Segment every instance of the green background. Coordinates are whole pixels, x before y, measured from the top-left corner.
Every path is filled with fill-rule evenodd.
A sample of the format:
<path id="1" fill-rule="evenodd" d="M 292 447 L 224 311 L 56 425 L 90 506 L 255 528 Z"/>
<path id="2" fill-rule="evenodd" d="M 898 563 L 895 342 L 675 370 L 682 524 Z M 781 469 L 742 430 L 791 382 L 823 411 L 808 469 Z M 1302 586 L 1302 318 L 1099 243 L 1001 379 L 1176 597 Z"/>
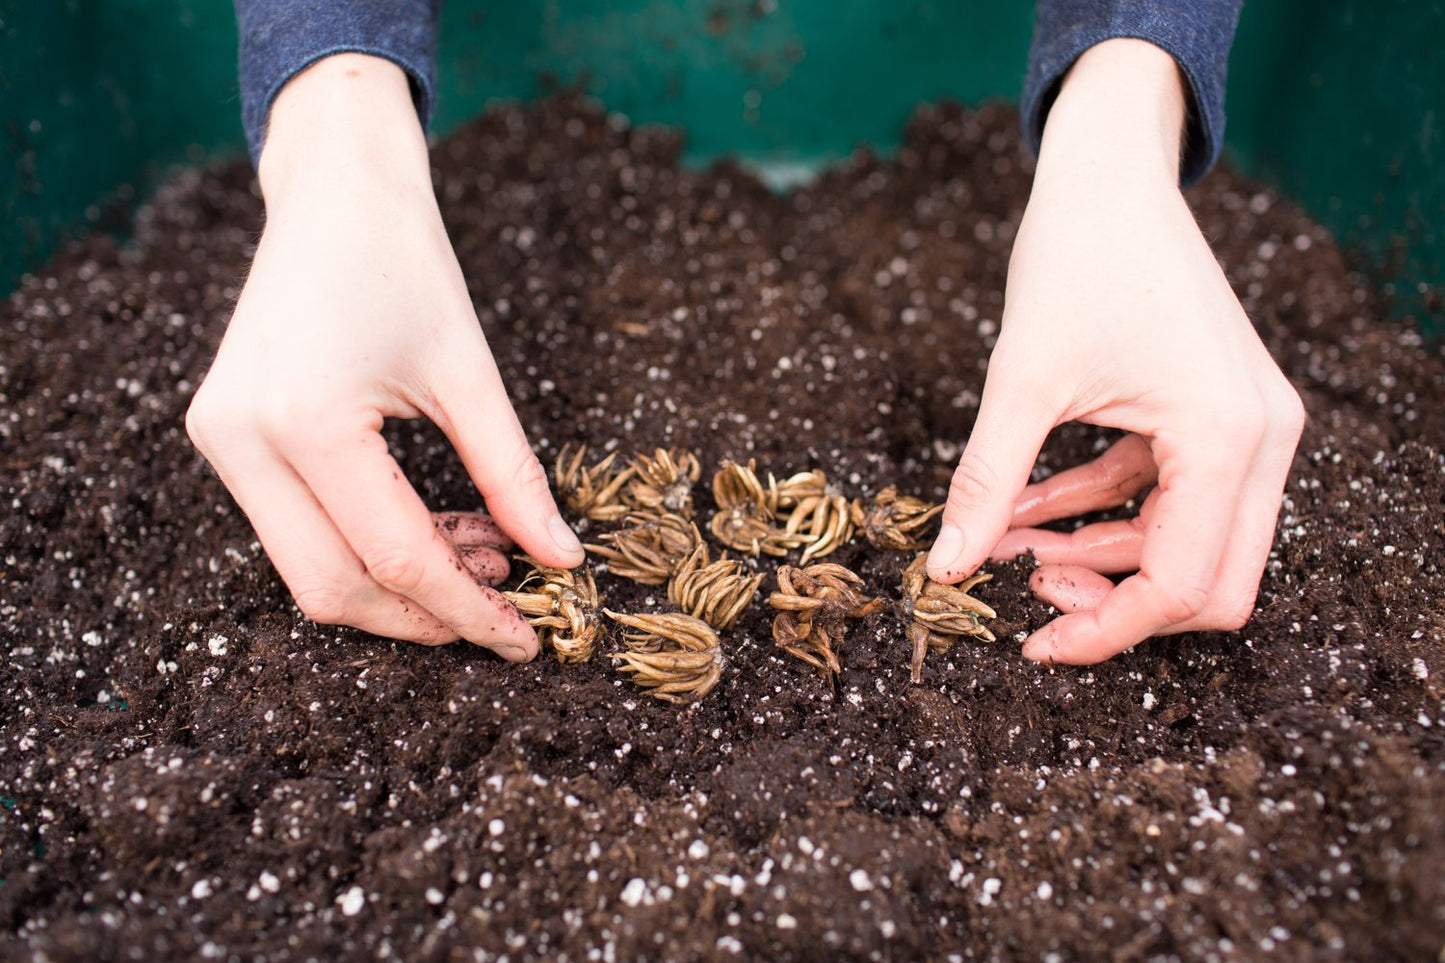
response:
<path id="1" fill-rule="evenodd" d="M 436 132 L 443 133 L 497 97 L 532 98 L 553 82 L 580 83 L 612 108 L 640 121 L 684 124 L 692 160 L 737 152 L 781 177 L 846 153 L 860 142 L 890 147 L 914 104 L 947 96 L 967 101 L 1018 97 L 1031 30 L 1031 4 L 925 0 L 448 0 L 442 23 Z M 1438 330 L 1441 319 L 1426 317 L 1425 291 L 1445 284 L 1445 0 L 1260 0 L 1247 4 L 1230 64 L 1228 152 L 1236 163 L 1302 203 L 1367 264 L 1395 282 L 1400 308 Z M 149 190 L 170 165 L 243 151 L 235 73 L 235 28 L 230 0 L 0 0 L 0 292 L 41 261 L 58 238 Z"/>

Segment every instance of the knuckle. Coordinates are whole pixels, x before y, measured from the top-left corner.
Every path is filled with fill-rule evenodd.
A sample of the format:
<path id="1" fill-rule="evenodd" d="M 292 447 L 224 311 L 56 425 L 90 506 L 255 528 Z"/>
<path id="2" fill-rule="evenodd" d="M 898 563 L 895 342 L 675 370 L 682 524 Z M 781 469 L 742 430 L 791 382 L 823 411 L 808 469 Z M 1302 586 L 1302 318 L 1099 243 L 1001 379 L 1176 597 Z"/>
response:
<path id="1" fill-rule="evenodd" d="M 265 435 L 274 441 L 283 441 L 298 437 L 325 437 L 331 420 L 330 407 L 322 398 L 314 397 L 307 391 L 286 390 L 267 393 L 258 403 L 258 421 Z"/>
<path id="2" fill-rule="evenodd" d="M 1235 447 L 1256 448 L 1262 441 L 1266 432 L 1267 420 L 1264 408 L 1234 404 L 1223 409 L 1219 415 L 1219 422 Z"/>
<path id="3" fill-rule="evenodd" d="M 1293 439 L 1298 439 L 1303 432 L 1307 417 L 1303 402 L 1296 390 L 1286 382 L 1273 406 L 1272 421 L 1280 427 L 1281 432 Z"/>
<path id="4" fill-rule="evenodd" d="M 550 493 L 550 488 L 546 471 L 540 461 L 527 445 L 524 443 L 519 445 L 515 463 L 511 475 L 515 489 L 530 495 Z"/>
<path id="5" fill-rule="evenodd" d="M 994 346 L 989 355 L 988 369 L 990 375 L 994 372 L 1007 373 L 1026 366 L 1032 367 L 1038 363 L 1037 352 L 1032 350 L 1033 346 L 1031 339 L 1024 333 L 1024 326 L 1009 323 L 1020 312 L 1006 310 L 1002 325 Z"/>
<path id="6" fill-rule="evenodd" d="M 313 585 L 294 592 L 294 601 L 305 617 L 315 623 L 337 625 L 346 623 L 350 607 L 347 595 L 334 586 L 324 585 Z"/>
<path id="7" fill-rule="evenodd" d="M 1242 604 L 1240 605 L 1233 605 L 1220 612 L 1212 621 L 1214 628 L 1225 631 L 1235 631 L 1241 629 L 1247 624 L 1253 613 L 1253 604 Z"/>
<path id="8" fill-rule="evenodd" d="M 364 560 L 368 572 L 376 582 L 385 588 L 401 596 L 412 597 L 426 580 L 427 567 L 424 559 L 413 553 L 396 549 L 383 549 L 368 555 Z"/>
<path id="9" fill-rule="evenodd" d="M 948 497 L 949 502 L 963 506 L 975 503 L 987 497 L 997 486 L 996 474 L 981 458 L 965 453 L 960 460 L 950 482 Z"/>
<path id="10" fill-rule="evenodd" d="M 230 418 L 215 392 L 203 385 L 192 399 L 185 416 L 185 425 L 188 436 L 197 449 L 207 455 L 216 450 L 228 432 L 226 426 Z"/>
<path id="11" fill-rule="evenodd" d="M 296 417 L 301 413 L 288 394 L 280 392 L 267 394 L 259 403 L 258 419 L 263 430 L 270 437 L 274 437 L 289 427 L 294 430 L 296 426 L 308 424 L 308 419 Z"/>
<path id="12" fill-rule="evenodd" d="M 187 410 L 185 417 L 185 428 L 188 436 L 195 448 L 204 453 L 210 448 L 211 428 L 209 417 L 205 409 L 198 406 L 199 396 Z"/>
<path id="13" fill-rule="evenodd" d="M 1235 631 L 1243 628 L 1253 615 L 1258 590 L 1252 590 L 1236 593 L 1230 598 L 1216 601 L 1210 608 L 1206 620 L 1208 628 L 1223 631 Z"/>
<path id="14" fill-rule="evenodd" d="M 1162 608 L 1162 616 L 1171 625 L 1187 622 L 1200 616 L 1205 610 L 1209 600 L 1209 589 L 1202 585 L 1189 585 L 1172 592 L 1164 601 Z"/>

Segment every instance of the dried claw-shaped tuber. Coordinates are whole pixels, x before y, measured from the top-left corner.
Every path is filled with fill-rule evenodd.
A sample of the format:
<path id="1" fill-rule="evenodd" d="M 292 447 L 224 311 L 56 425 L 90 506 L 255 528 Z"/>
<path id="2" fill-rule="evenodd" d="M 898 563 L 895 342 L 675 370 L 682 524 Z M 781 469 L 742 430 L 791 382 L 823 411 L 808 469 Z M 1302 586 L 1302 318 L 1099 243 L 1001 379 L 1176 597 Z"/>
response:
<path id="1" fill-rule="evenodd" d="M 657 698 L 678 704 L 689 704 L 700 699 L 713 689 L 720 679 L 724 661 L 717 634 L 706 622 L 693 616 L 680 613 L 625 614 L 607 610 L 605 614 L 620 624 L 635 631 L 624 633 L 624 651 L 608 655 L 620 664 L 619 669 L 630 674 L 634 682 L 646 688 Z"/>
<path id="2" fill-rule="evenodd" d="M 774 641 L 780 648 L 816 667 L 826 676 L 836 675 L 842 668 L 836 650 L 843 640 L 846 630 L 845 620 L 861 618 L 880 609 L 884 603 L 880 598 L 867 598 L 861 591 L 862 579 L 845 567 L 831 563 L 817 563 L 802 569 L 784 565 L 778 569 L 778 590 L 771 595 L 769 603 L 778 612 L 773 623 Z"/>
<path id="3" fill-rule="evenodd" d="M 945 584 L 933 580 L 926 575 L 926 554 L 920 554 L 903 573 L 902 584 L 904 610 L 912 619 L 907 633 L 912 646 L 911 677 L 914 683 L 920 683 L 924 659 L 928 651 L 947 651 L 962 637 L 969 636 L 991 642 L 995 640 L 994 634 L 982 624 L 982 620 L 996 618 L 996 613 L 990 606 L 968 594 L 971 589 L 990 580 L 992 574 L 978 573 L 956 585 Z"/>
<path id="4" fill-rule="evenodd" d="M 551 649 L 560 664 L 575 664 L 589 661 L 601 632 L 598 592 L 591 574 L 584 570 L 563 570 L 540 565 L 530 558 L 523 558 L 535 568 L 523 581 L 517 590 L 503 593 L 537 631 L 542 645 Z"/>
<path id="5" fill-rule="evenodd" d="M 895 487 L 890 486 L 879 492 L 870 504 L 861 499 L 855 500 L 849 508 L 852 520 L 872 546 L 881 549 L 895 551 L 916 551 L 927 546 L 927 540 L 920 537 L 920 530 L 943 510 L 944 506 L 940 504 L 935 505 L 914 497 L 900 495 Z"/>
<path id="6" fill-rule="evenodd" d="M 848 499 L 828 483 L 826 474 L 820 470 L 811 470 L 794 475 L 780 483 L 772 484 L 775 517 L 784 522 L 784 533 L 804 536 L 806 546 L 799 563 L 806 566 L 812 559 L 828 555 L 847 542 L 854 534 L 854 523 Z"/>
<path id="7" fill-rule="evenodd" d="M 798 473 L 780 482 L 770 478 L 769 486 L 775 499 L 775 508 L 789 507 L 797 504 L 805 499 L 820 496 L 826 492 L 828 485 L 826 474 L 820 470 L 815 469 Z"/>
<path id="8" fill-rule="evenodd" d="M 771 515 L 776 507 L 776 491 L 773 485 L 764 486 L 757 474 L 755 460 L 751 460 L 745 465 L 729 460 L 724 460 L 718 472 L 714 475 L 712 486 L 715 500 L 719 508 L 731 508 L 740 507 Z"/>
<path id="9" fill-rule="evenodd" d="M 718 508 L 709 525 L 711 533 L 727 547 L 755 556 L 761 554 L 784 556 L 788 550 L 805 545 L 808 537 L 795 533 L 789 533 L 777 527 L 775 517 L 778 502 L 777 493 L 771 479 L 768 486 L 763 485 L 757 475 L 755 462 L 750 460 L 746 466 L 729 460 L 724 462 L 714 477 L 712 487 Z"/>
<path id="10" fill-rule="evenodd" d="M 629 514 L 625 528 L 601 536 L 602 544 L 587 544 L 588 550 L 608 560 L 608 569 L 614 574 L 648 585 L 660 585 L 667 581 L 701 541 L 702 537 L 695 524 L 676 514 L 639 513 Z"/>
<path id="11" fill-rule="evenodd" d="M 692 554 L 682 563 L 668 584 L 668 598 L 686 612 L 721 630 L 730 628 L 755 595 L 764 575 L 760 573 L 748 576 L 742 563 L 724 556 L 715 562 L 710 562 L 707 546 L 700 542 Z"/>
<path id="12" fill-rule="evenodd" d="M 634 466 L 616 468 L 617 453 L 613 452 L 591 467 L 583 467 L 588 447 L 582 445 L 574 453 L 569 444 L 559 452 L 554 471 L 556 485 L 567 507 L 574 512 L 599 521 L 615 521 L 625 517 L 632 509 L 622 499 L 624 487 L 634 474 Z"/>
<path id="13" fill-rule="evenodd" d="M 691 519 L 693 512 L 692 486 L 701 476 L 701 466 L 695 454 L 687 451 L 658 448 L 650 456 L 640 455 L 634 458 L 630 466 L 633 477 L 626 494 L 628 501 L 637 509 L 676 514 Z"/>

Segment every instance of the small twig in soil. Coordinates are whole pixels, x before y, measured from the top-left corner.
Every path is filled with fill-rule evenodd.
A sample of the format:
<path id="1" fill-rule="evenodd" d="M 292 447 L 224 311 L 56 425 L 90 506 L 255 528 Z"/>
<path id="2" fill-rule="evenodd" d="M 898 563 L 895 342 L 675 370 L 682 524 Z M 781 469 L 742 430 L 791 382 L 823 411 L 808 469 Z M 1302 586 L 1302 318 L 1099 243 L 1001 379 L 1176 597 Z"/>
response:
<path id="1" fill-rule="evenodd" d="M 896 487 L 890 486 L 877 493 L 871 504 L 862 499 L 854 500 L 850 508 L 852 520 L 873 547 L 891 551 L 918 551 L 928 545 L 928 539 L 921 537 L 920 530 L 943 510 L 943 504 L 932 504 L 916 497 L 900 495 Z"/>
<path id="2" fill-rule="evenodd" d="M 668 599 L 689 614 L 702 619 L 719 630 L 729 629 L 754 597 L 764 577 L 762 573 L 747 575 L 742 562 L 724 556 L 714 562 L 710 561 L 707 546 L 700 542 L 694 551 L 681 565 L 668 583 Z"/>
<path id="3" fill-rule="evenodd" d="M 577 664 L 590 660 L 602 631 L 599 613 L 599 598 L 593 577 L 585 569 L 567 570 L 541 566 L 529 557 L 523 559 L 535 567 L 516 590 L 503 593 L 538 632 L 541 643 L 552 650 L 559 663 Z"/>
<path id="4" fill-rule="evenodd" d="M 778 569 L 779 589 L 770 596 L 769 604 L 778 611 L 773 623 L 773 640 L 783 650 L 818 668 L 827 677 L 836 676 L 841 668 L 836 649 L 842 643 L 846 630 L 846 620 L 861 618 L 882 608 L 885 603 L 881 598 L 867 598 L 861 591 L 863 580 L 849 569 L 833 563 L 817 563 L 803 569 L 785 565 Z"/>
<path id="5" fill-rule="evenodd" d="M 695 524 L 678 514 L 638 512 L 628 516 L 626 526 L 618 531 L 601 535 L 601 544 L 587 544 L 588 550 L 608 560 L 608 570 L 614 574 L 648 585 L 660 585 L 667 581 L 702 541 L 702 537 Z"/>
<path id="6" fill-rule="evenodd" d="M 990 606 L 968 594 L 971 589 L 990 580 L 993 575 L 979 572 L 955 586 L 933 581 L 926 573 L 926 554 L 920 554 L 902 575 L 903 609 L 912 618 L 907 633 L 912 645 L 911 680 L 920 684 L 924 659 L 929 651 L 946 651 L 965 635 L 991 642 L 995 641 L 995 635 L 982 624 L 982 620 L 996 618 L 996 613 Z"/>
<path id="7" fill-rule="evenodd" d="M 714 629 L 701 619 L 681 613 L 626 614 L 605 610 L 609 618 L 635 631 L 624 633 L 625 650 L 608 656 L 619 663 L 619 669 L 630 674 L 633 682 L 650 690 L 650 694 L 659 699 L 677 704 L 691 704 L 708 694 L 720 680 L 724 661 L 717 634 Z"/>
<path id="8" fill-rule="evenodd" d="M 584 444 L 573 453 L 569 444 L 559 452 L 554 471 L 556 485 L 568 508 L 572 511 L 598 521 L 616 521 L 626 516 L 632 509 L 621 498 L 624 486 L 633 477 L 635 469 L 631 466 L 616 469 L 617 452 L 611 453 L 590 468 L 582 466 L 588 449 Z"/>

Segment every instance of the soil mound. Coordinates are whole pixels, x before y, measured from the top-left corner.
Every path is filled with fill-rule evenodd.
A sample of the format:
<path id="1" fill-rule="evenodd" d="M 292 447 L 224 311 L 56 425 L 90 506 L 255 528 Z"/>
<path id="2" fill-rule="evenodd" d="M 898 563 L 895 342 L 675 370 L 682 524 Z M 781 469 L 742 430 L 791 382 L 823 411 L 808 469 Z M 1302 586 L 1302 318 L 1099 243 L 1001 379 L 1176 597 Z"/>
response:
<path id="1" fill-rule="evenodd" d="M 1243 631 L 1158 640 L 1099 667 L 1043 669 L 1021 659 L 1015 641 L 1050 615 L 1026 590 L 1030 562 L 1002 565 L 977 593 L 998 611 L 997 641 L 931 655 L 913 686 L 903 622 L 889 609 L 851 625 L 836 684 L 774 647 L 761 604 L 726 635 L 729 667 L 716 691 L 688 711 L 647 698 L 601 659 L 573 668 L 546 659 L 515 668 L 464 644 L 432 651 L 301 620 L 232 500 L 186 441 L 182 414 L 221 336 L 263 216 L 243 165 L 181 172 L 141 215 L 131 243 L 95 238 L 71 245 L 0 307 L 0 640 L 0 956 L 55 959 L 930 958 L 1290 959 L 1435 958 L 1445 929 L 1445 601 L 1445 367 L 1347 265 L 1325 231 L 1269 190 L 1220 169 L 1190 196 L 1234 285 L 1311 412 L 1255 617 Z M 524 423 L 546 462 L 566 443 L 690 446 L 710 473 L 723 458 L 751 458 L 779 475 L 821 466 L 853 496 L 887 487 L 939 500 L 973 419 L 1001 309 L 1006 262 L 1032 173 L 1009 109 L 921 108 L 894 160 L 859 154 L 812 186 L 782 197 L 728 164 L 703 173 L 681 170 L 677 134 L 629 125 L 567 98 L 489 113 L 434 148 L 436 185 L 477 309 Z M 390 425 L 393 449 L 433 509 L 476 508 L 477 496 L 437 430 Z M 833 556 L 891 594 L 910 555 L 872 551 L 860 540 Z M 1108 434 L 1074 425 L 1050 438 L 1042 469 L 1067 467 L 1102 449 Z M 635 610 L 665 601 L 662 591 L 607 581 L 608 602 Z"/>

